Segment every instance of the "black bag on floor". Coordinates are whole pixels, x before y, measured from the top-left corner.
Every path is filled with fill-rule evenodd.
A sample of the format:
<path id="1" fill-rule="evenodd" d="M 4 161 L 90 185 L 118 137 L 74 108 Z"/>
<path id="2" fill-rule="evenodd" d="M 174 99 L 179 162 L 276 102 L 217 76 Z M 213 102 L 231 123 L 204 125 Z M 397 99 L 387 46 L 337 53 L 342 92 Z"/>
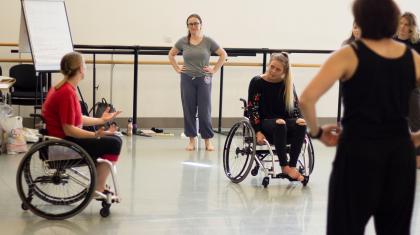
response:
<path id="1" fill-rule="evenodd" d="M 87 116 L 89 116 L 89 111 L 87 103 L 82 100 L 81 99 L 80 103 L 82 115 Z M 95 126 L 83 126 L 83 129 L 90 131 L 96 131 Z"/>
<path id="2" fill-rule="evenodd" d="M 96 108 L 95 112 L 94 117 L 101 117 L 105 110 L 109 107 L 110 107 L 109 113 L 110 112 L 115 112 L 115 109 L 113 105 L 107 102 L 105 98 L 101 98 L 103 99 L 101 101 L 96 103 L 94 107 L 95 108 Z"/>
<path id="3" fill-rule="evenodd" d="M 105 111 L 108 107 L 110 108 L 109 111 L 111 113 L 116 111 L 113 105 L 107 102 L 105 98 L 101 98 L 103 99 L 101 101 L 96 103 L 92 109 L 96 108 L 95 110 L 94 117 L 100 118 Z M 108 122 L 104 124 L 105 129 L 108 129 L 112 123 L 113 122 Z"/>
<path id="4" fill-rule="evenodd" d="M 87 103 L 83 101 L 79 101 L 80 103 L 82 115 L 89 116 L 89 111 Z"/>

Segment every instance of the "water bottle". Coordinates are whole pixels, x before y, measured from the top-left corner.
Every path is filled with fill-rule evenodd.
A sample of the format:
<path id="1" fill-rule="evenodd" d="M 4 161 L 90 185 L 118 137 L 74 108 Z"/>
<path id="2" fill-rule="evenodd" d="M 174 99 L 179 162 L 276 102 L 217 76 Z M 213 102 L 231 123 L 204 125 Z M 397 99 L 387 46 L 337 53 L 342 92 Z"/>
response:
<path id="1" fill-rule="evenodd" d="M 133 132 L 133 129 L 132 118 L 128 118 L 127 132 L 127 136 L 132 136 Z"/>

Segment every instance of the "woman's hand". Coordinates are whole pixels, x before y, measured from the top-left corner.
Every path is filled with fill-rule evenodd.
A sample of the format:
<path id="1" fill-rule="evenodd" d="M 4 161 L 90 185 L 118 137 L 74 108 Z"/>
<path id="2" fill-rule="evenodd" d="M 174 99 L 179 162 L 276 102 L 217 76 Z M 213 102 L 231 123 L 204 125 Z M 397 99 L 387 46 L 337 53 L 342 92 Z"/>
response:
<path id="1" fill-rule="evenodd" d="M 110 113 L 109 110 L 110 112 L 110 107 L 107 107 L 101 117 L 101 118 L 104 124 L 105 123 L 111 121 L 113 119 L 121 113 L 121 111 L 118 111 Z"/>
<path id="2" fill-rule="evenodd" d="M 203 71 L 207 73 L 213 74 L 217 72 L 213 69 L 215 68 L 211 66 L 205 66 L 204 68 L 203 66 Z"/>
<path id="3" fill-rule="evenodd" d="M 94 134 L 95 138 L 99 139 L 107 134 L 106 133 L 106 132 L 104 127 L 100 127 L 99 129 L 94 132 Z"/>
<path id="4" fill-rule="evenodd" d="M 116 123 L 112 123 L 110 126 L 105 132 L 106 135 L 114 135 L 116 131 L 117 132 L 118 131 L 118 127 L 117 127 Z"/>
<path id="5" fill-rule="evenodd" d="M 111 124 L 109 128 L 106 131 L 104 127 L 100 127 L 96 132 L 95 130 L 95 137 L 99 139 L 100 138 L 105 136 L 114 135 L 117 130 L 117 126 L 115 124 Z"/>
<path id="6" fill-rule="evenodd" d="M 341 128 L 336 124 L 326 124 L 328 125 L 324 125 L 320 128 L 322 129 L 322 134 L 319 140 L 327 146 L 336 146 L 338 142 L 341 132 Z"/>
<path id="7" fill-rule="evenodd" d="M 416 148 L 420 146 L 420 131 L 418 131 L 414 133 L 411 133 L 411 138 Z"/>
<path id="8" fill-rule="evenodd" d="M 256 134 L 256 140 L 258 144 L 262 144 L 266 143 L 264 141 L 265 138 L 266 140 L 266 138 L 262 132 L 260 131 L 259 130 Z"/>
<path id="9" fill-rule="evenodd" d="M 301 125 L 301 126 L 306 125 L 306 121 L 302 118 L 298 118 L 296 121 L 296 124 Z"/>
<path id="10" fill-rule="evenodd" d="M 179 74 L 185 71 L 186 69 L 187 68 L 183 65 L 178 65 L 175 70 L 177 70 L 175 71 Z"/>

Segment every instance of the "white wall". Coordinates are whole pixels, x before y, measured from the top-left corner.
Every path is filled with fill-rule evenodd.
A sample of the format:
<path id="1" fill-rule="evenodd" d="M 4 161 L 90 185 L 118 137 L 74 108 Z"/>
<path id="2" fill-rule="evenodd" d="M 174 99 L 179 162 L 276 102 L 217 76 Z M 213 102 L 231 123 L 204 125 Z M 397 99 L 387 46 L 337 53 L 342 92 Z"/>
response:
<path id="1" fill-rule="evenodd" d="M 172 1 L 156 0 L 152 1 L 138 0 L 88 0 L 67 0 L 66 4 L 74 44 L 92 44 L 172 46 L 178 38 L 186 34 L 185 20 L 190 13 L 199 13 L 204 21 L 203 31 L 225 47 L 307 49 L 336 49 L 349 34 L 352 22 L 350 7 L 352 0 L 320 0 L 316 1 L 302 0 L 287 1 L 283 0 L 271 0 L 259 1 L 251 0 L 207 1 L 185 0 Z M 182 117 L 182 112 L 180 102 L 179 79 L 169 66 L 142 65 L 139 70 L 138 115 L 144 117 Z M 98 65 L 97 77 L 99 86 L 97 97 L 110 98 L 110 86 L 112 86 L 112 102 L 128 116 L 132 115 L 133 72 L 132 65 Z M 251 78 L 263 70 L 258 67 L 226 67 L 225 72 L 223 115 L 227 117 L 236 117 L 241 115 L 239 97 L 246 97 L 248 83 Z M 20 0 L 1 0 L 0 8 L 0 42 L 19 42 Z M 319 117 L 335 117 L 337 108 L 337 85 L 320 101 L 318 108 Z M 299 93 L 318 70 L 311 68 L 294 68 L 294 74 L 296 87 Z M 313 55 L 291 55 L 292 63 L 322 63 L 327 56 Z M 420 16 L 420 2 L 416 0 L 398 0 L 402 11 L 411 11 Z M 218 116 L 219 74 L 216 74 L 213 81 L 213 116 Z M 86 100 L 91 104 L 91 72 L 81 86 Z M 261 56 L 249 58 L 230 58 L 229 61 L 262 62 Z M 11 48 L 0 48 L 0 57 L 18 57 L 9 53 Z M 167 60 L 167 56 L 144 56 L 140 59 Z M 6 75 L 10 64 L 1 64 Z M 116 56 L 112 58 L 126 60 L 132 58 L 125 56 Z M 111 59 L 110 55 L 97 56 L 97 59 Z"/>

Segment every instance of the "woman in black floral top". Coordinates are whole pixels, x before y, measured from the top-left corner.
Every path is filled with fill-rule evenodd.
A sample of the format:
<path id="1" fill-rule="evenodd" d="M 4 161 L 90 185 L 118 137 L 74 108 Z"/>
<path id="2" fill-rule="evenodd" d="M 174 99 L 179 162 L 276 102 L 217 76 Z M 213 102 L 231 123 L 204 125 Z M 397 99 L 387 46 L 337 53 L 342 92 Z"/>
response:
<path id="1" fill-rule="evenodd" d="M 266 73 L 254 77 L 250 82 L 248 94 L 248 113 L 250 121 L 256 133 L 257 143 L 263 144 L 265 139 L 274 144 L 276 149 L 280 164 L 283 173 L 288 175 L 290 180 L 296 180 L 301 181 L 305 178 L 295 169 L 302 146 L 306 132 L 306 123 L 302 116 L 298 107 L 298 102 L 290 73 L 290 68 L 287 54 L 283 53 L 272 54 Z M 287 143 L 291 143 L 290 158 L 288 162 L 285 147 Z"/>

